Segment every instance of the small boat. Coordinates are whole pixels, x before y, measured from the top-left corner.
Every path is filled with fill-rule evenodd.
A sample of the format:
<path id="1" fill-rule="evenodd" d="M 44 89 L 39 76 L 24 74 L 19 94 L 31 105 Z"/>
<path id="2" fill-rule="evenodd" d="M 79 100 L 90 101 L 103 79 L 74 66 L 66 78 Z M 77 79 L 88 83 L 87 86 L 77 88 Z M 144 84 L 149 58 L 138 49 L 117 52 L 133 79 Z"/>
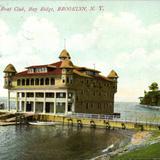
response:
<path id="1" fill-rule="evenodd" d="M 35 121 L 33 122 L 29 122 L 30 125 L 34 125 L 45 126 L 51 126 L 52 124 L 52 126 L 56 124 L 55 122 L 49 122 L 39 121 Z"/>

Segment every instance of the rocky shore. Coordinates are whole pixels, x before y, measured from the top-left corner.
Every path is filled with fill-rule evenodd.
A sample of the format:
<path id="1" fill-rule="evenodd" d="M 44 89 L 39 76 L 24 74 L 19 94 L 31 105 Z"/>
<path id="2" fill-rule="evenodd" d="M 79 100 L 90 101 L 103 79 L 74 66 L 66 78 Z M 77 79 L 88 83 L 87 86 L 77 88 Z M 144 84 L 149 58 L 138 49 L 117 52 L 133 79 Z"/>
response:
<path id="1" fill-rule="evenodd" d="M 113 150 L 111 149 L 105 151 L 107 152 L 99 156 L 93 158 L 90 160 L 111 160 L 113 157 L 124 154 L 128 152 L 136 150 L 145 146 L 146 146 L 156 143 L 160 142 L 160 136 L 153 137 L 153 132 L 143 131 L 139 131 L 134 134 L 133 135 L 130 142 L 126 145 L 118 148 L 114 150 L 113 148 Z"/>

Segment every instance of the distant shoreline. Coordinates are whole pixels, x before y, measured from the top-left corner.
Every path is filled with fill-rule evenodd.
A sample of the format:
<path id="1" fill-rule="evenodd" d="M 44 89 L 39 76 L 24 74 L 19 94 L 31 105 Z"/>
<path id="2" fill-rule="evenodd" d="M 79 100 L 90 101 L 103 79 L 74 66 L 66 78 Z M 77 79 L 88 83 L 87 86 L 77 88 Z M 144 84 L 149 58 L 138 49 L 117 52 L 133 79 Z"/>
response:
<path id="1" fill-rule="evenodd" d="M 140 104 L 139 106 L 145 108 L 153 109 L 158 110 L 160 110 L 160 106 L 156 106 L 144 105 Z"/>

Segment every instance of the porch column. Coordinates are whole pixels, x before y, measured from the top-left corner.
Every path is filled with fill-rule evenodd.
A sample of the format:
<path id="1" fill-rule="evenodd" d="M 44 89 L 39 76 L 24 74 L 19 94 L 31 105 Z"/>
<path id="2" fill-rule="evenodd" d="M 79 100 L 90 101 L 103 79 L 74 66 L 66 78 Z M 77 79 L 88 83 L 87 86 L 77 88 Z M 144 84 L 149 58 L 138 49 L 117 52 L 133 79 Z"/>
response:
<path id="1" fill-rule="evenodd" d="M 69 114 L 68 113 L 68 90 L 66 90 L 66 97 L 65 110 L 65 115 Z"/>
<path id="2" fill-rule="evenodd" d="M 54 92 L 54 114 L 56 114 L 56 92 Z"/>
<path id="3" fill-rule="evenodd" d="M 46 100 L 46 96 L 44 91 L 44 95 L 43 108 L 43 113 L 45 113 Z"/>
<path id="4" fill-rule="evenodd" d="M 33 109 L 34 114 L 36 111 L 36 95 L 35 97 L 36 93 L 34 92 L 33 91 L 34 96 Z"/>
<path id="5" fill-rule="evenodd" d="M 18 94 L 20 93 L 16 92 L 16 112 L 18 112 L 18 108 L 19 104 L 18 99 Z"/>
<path id="6" fill-rule="evenodd" d="M 26 107 L 27 102 L 26 104 L 27 100 L 27 96 L 25 91 L 24 94 L 25 94 L 24 107 L 24 112 L 26 112 L 26 109 L 27 105 Z"/>

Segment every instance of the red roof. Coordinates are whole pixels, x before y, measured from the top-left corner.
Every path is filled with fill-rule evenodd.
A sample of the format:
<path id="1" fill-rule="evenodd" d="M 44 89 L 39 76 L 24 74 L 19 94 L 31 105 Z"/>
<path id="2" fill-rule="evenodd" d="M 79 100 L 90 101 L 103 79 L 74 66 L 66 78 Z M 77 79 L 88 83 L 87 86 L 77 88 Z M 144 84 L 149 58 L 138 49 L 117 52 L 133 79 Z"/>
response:
<path id="1" fill-rule="evenodd" d="M 58 61 L 60 62 L 56 62 L 49 65 L 51 65 L 55 66 L 59 68 L 61 65 L 62 61 Z"/>
<path id="2" fill-rule="evenodd" d="M 62 71 L 60 67 L 62 62 L 63 61 L 59 61 L 59 62 L 52 63 L 47 65 L 39 65 L 31 66 L 27 67 L 27 69 L 32 68 L 36 68 L 47 67 L 51 69 L 48 69 L 48 72 L 40 72 L 28 73 L 28 70 L 23 71 L 16 74 L 14 78 L 17 79 L 15 78 L 22 77 L 26 77 L 41 76 L 56 75 L 61 75 L 62 73 Z M 100 75 L 97 75 L 93 76 L 92 74 L 92 78 L 94 78 L 98 80 L 109 81 L 113 81 L 108 78 Z M 75 70 L 78 70 L 80 73 L 82 69 L 89 70 L 91 70 L 84 67 L 75 67 Z"/>
<path id="3" fill-rule="evenodd" d="M 52 66 L 60 67 L 60 66 L 62 62 L 63 61 L 58 61 L 60 62 L 51 63 L 53 64 L 41 65 L 37 65 L 26 67 L 27 69 L 30 68 L 36 68 L 47 67 L 51 65 Z"/>
<path id="4" fill-rule="evenodd" d="M 20 77 L 25 77 L 38 76 L 53 75 L 60 75 L 62 71 L 61 70 L 60 68 L 59 68 L 62 62 L 61 61 L 54 63 L 53 63 L 48 66 L 54 66 L 57 68 L 51 68 L 53 69 L 47 72 L 40 72 L 28 73 L 28 70 L 23 71 L 16 74 L 15 77 L 15 78 Z M 26 68 L 35 68 L 46 67 L 49 65 L 38 65 L 36 66 L 31 66 Z"/>

